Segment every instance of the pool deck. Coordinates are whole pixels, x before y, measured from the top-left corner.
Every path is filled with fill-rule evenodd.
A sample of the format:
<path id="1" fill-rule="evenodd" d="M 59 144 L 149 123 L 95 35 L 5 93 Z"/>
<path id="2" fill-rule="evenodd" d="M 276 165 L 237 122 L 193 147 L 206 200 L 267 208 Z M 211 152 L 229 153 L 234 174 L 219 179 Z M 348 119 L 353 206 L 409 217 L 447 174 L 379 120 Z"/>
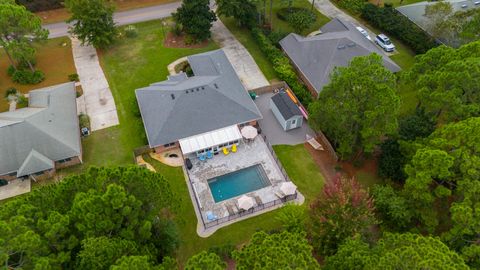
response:
<path id="1" fill-rule="evenodd" d="M 205 223 L 210 222 L 207 218 L 207 212 L 211 212 L 219 219 L 229 216 L 227 205 L 232 206 L 235 211 L 236 199 L 242 195 L 225 200 L 218 203 L 215 203 L 208 184 L 209 179 L 258 164 L 262 166 L 271 184 L 261 189 L 244 194 L 253 198 L 256 196 L 260 198 L 263 204 L 280 199 L 275 194 L 280 184 L 287 181 L 281 172 L 263 139 L 259 135 L 255 140 L 248 143 L 243 143 L 239 145 L 236 153 L 231 153 L 227 155 L 220 153 L 212 158 L 202 162 L 193 156 L 189 156 L 193 165 L 186 178 L 199 222 L 197 229 L 198 234 L 202 237 L 207 237 L 212 234 L 218 229 L 233 223 L 277 208 L 281 206 L 269 208 L 207 229 L 203 227 L 202 216 Z M 303 196 L 298 192 L 297 203 L 303 203 Z M 192 184 L 194 191 L 188 183 L 189 178 Z M 195 201 L 198 200 L 199 206 Z"/>

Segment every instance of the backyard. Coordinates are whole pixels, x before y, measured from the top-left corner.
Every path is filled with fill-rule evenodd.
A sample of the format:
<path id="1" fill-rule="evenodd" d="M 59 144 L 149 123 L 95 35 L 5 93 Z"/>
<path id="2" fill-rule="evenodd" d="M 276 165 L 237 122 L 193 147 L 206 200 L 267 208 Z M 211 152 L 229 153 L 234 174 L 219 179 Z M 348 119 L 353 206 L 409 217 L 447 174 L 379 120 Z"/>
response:
<path id="1" fill-rule="evenodd" d="M 39 84 L 33 85 L 21 85 L 13 82 L 7 73 L 7 69 L 10 64 L 2 48 L 0 51 L 0 112 L 8 110 L 8 103 L 4 97 L 6 90 L 10 87 L 14 87 L 22 93 L 27 93 L 31 90 L 61 83 L 68 82 L 68 75 L 76 72 L 75 66 L 74 66 L 70 39 L 66 37 L 47 40 L 44 44 L 39 44 L 35 46 L 37 50 L 36 59 L 37 63 L 36 68 L 45 73 L 45 80 Z M 51 59 L 55 59 L 55 63 L 53 64 Z"/>

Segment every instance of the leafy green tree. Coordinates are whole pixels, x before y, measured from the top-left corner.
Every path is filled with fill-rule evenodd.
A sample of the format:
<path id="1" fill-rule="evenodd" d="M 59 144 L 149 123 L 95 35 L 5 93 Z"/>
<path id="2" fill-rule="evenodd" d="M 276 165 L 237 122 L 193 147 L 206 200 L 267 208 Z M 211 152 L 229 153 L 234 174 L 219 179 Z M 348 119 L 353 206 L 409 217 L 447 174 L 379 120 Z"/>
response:
<path id="1" fill-rule="evenodd" d="M 227 17 L 233 17 L 237 22 L 239 26 L 246 27 L 250 27 L 254 25 L 256 20 L 257 12 L 257 8 L 256 3 L 257 5 L 258 0 L 216 0 L 217 8 L 217 14 Z"/>
<path id="2" fill-rule="evenodd" d="M 417 108 L 414 114 L 409 115 L 399 120 L 399 135 L 402 140 L 412 141 L 418 138 L 424 138 L 430 135 L 435 129 L 435 121 L 432 120 L 432 115 L 427 114 L 423 108 Z"/>
<path id="3" fill-rule="evenodd" d="M 210 253 L 206 251 L 202 251 L 188 259 L 187 264 L 186 262 L 185 270 L 221 270 L 226 269 L 226 264 L 218 255 L 214 253 Z"/>
<path id="4" fill-rule="evenodd" d="M 19 64 L 27 64 L 31 70 L 31 73 L 35 71 L 33 64 L 35 50 L 33 46 L 33 42 L 46 40 L 48 36 L 48 30 L 43 29 L 41 25 L 41 19 L 29 11 L 24 7 L 16 4 L 12 1 L 2 0 L 0 3 L 0 45 L 4 50 L 13 68 L 16 70 Z"/>
<path id="5" fill-rule="evenodd" d="M 148 257 L 149 256 L 140 256 L 136 255 L 138 256 L 124 256 L 117 260 L 115 264 L 110 267 L 111 270 L 150 270 L 154 269 Z"/>
<path id="6" fill-rule="evenodd" d="M 115 27 L 115 23 L 113 19 L 114 7 L 111 1 L 107 0 L 66 0 L 65 4 L 72 15 L 67 21 L 69 23 L 73 23 L 73 27 L 71 27 L 70 32 L 80 40 L 84 44 L 92 45 L 96 48 L 105 49 L 113 44 L 117 35 L 117 30 Z"/>
<path id="7" fill-rule="evenodd" d="M 463 42 L 466 43 L 475 41 L 480 40 L 480 12 L 478 9 L 474 9 L 470 12 L 473 13 L 471 16 L 466 16 L 469 18 L 463 22 L 459 35 Z"/>
<path id="8" fill-rule="evenodd" d="M 265 270 L 288 269 L 320 269 L 318 263 L 312 255 L 312 248 L 308 243 L 303 233 L 292 233 L 284 231 L 280 233 L 270 234 L 263 232 L 258 232 L 253 235 L 250 243 L 245 246 L 241 249 L 233 252 L 233 257 L 236 262 L 236 266 L 238 270 L 250 269 L 255 270 L 260 269 Z"/>
<path id="9" fill-rule="evenodd" d="M 377 223 L 374 214 L 374 208 L 373 201 L 367 191 L 363 189 L 355 179 L 348 179 L 338 176 L 325 184 L 319 197 L 311 204 L 310 215 L 310 232 L 314 248 L 322 254 L 329 255 L 334 254 L 341 243 L 348 238 L 359 234 L 368 237 L 370 228 Z"/>
<path id="10" fill-rule="evenodd" d="M 446 125 L 432 133 L 429 137 L 420 143 L 414 143 L 416 151 L 411 161 L 405 168 L 408 176 L 404 189 L 404 193 L 417 217 L 432 231 L 438 222 L 436 218 L 436 213 L 433 207 L 433 203 L 453 194 L 457 200 L 451 207 L 453 226 L 459 225 L 461 229 L 453 229 L 451 232 L 458 240 L 450 240 L 458 244 L 452 245 L 459 249 L 469 243 L 469 235 L 476 235 L 463 227 L 465 218 L 469 215 L 468 208 L 473 206 L 477 202 L 479 197 L 478 176 L 480 172 L 478 149 L 480 142 L 480 118 L 477 117 Z M 457 204 L 462 206 L 458 208 L 459 217 L 455 213 Z"/>
<path id="11" fill-rule="evenodd" d="M 211 31 L 212 23 L 217 20 L 215 13 L 210 9 L 209 4 L 209 0 L 183 0 L 181 7 L 178 8 L 176 12 L 172 14 L 173 17 L 176 23 L 181 24 L 183 31 L 192 37 L 196 41 L 203 41 L 211 37 Z"/>
<path id="12" fill-rule="evenodd" d="M 317 101 L 311 104 L 309 108 L 312 122 L 315 128 L 322 130 L 333 143 L 342 159 L 349 158 L 358 152 L 373 153 L 376 144 L 380 143 L 383 136 L 395 133 L 398 126 L 397 119 L 400 101 L 396 93 L 395 75 L 384 67 L 382 57 L 376 54 L 372 54 L 368 56 L 358 57 L 353 59 L 348 67 L 336 67 L 331 76 L 330 83 L 323 88 Z"/>
<path id="13" fill-rule="evenodd" d="M 136 255 L 139 253 L 137 245 L 133 241 L 116 238 L 108 238 L 104 236 L 94 238 L 87 238 L 82 241 L 82 248 L 77 257 L 77 269 L 108 269 L 124 256 L 132 255 Z"/>
<path id="14" fill-rule="evenodd" d="M 305 207 L 303 206 L 292 204 L 287 204 L 278 211 L 276 218 L 282 225 L 284 229 L 290 232 L 295 233 L 305 232 L 307 219 L 307 215 Z"/>
<path id="15" fill-rule="evenodd" d="M 401 147 L 397 139 L 387 139 L 380 145 L 381 153 L 378 163 L 378 175 L 384 178 L 388 178 L 394 180 L 403 182 L 406 178 L 403 168 L 407 160 L 401 151 Z"/>
<path id="16" fill-rule="evenodd" d="M 374 200 L 375 208 L 380 217 L 380 219 L 386 226 L 386 228 L 400 231 L 408 229 L 410 227 L 412 218 L 412 214 L 409 208 L 408 201 L 394 190 L 391 186 L 375 185 L 372 191 L 372 193 Z"/>
<path id="17" fill-rule="evenodd" d="M 305 30 L 309 28 L 315 23 L 316 19 L 316 15 L 312 12 L 308 10 L 298 10 L 288 15 L 287 20 L 288 24 L 293 28 L 295 32 L 301 34 Z"/>
<path id="18" fill-rule="evenodd" d="M 402 234 L 394 234 L 386 233 L 384 237 L 374 246 L 371 248 L 365 243 L 358 239 L 350 239 L 340 246 L 339 250 L 334 256 L 327 258 L 326 262 L 325 269 L 371 269 L 375 270 L 386 269 L 406 269 L 469 269 L 463 260 L 458 254 L 451 250 L 437 238 L 408 233 Z"/>

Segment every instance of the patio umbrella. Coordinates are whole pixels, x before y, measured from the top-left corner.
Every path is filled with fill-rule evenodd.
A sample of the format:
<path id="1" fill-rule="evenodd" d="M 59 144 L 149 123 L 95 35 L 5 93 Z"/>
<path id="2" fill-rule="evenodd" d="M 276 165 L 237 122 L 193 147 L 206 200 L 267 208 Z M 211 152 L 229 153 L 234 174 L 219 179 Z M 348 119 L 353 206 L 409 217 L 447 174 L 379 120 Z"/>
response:
<path id="1" fill-rule="evenodd" d="M 258 134 L 258 132 L 256 128 L 252 126 L 248 125 L 241 129 L 241 133 L 244 138 L 249 139 L 254 139 Z"/>
<path id="2" fill-rule="evenodd" d="M 285 182 L 281 184 L 280 189 L 286 196 L 295 194 L 296 190 L 297 190 L 297 186 L 292 182 L 288 181 L 290 182 Z"/>
<path id="3" fill-rule="evenodd" d="M 254 205 L 254 203 L 253 198 L 249 197 L 245 195 L 244 195 L 237 199 L 238 207 L 242 209 L 247 210 L 253 207 Z"/>

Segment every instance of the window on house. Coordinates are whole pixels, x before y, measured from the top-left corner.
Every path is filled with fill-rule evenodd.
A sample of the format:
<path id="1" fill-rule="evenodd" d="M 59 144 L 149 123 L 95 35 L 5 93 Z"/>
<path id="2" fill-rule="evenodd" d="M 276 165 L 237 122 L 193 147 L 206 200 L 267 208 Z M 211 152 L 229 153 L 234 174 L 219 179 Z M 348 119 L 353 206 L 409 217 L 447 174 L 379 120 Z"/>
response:
<path id="1" fill-rule="evenodd" d="M 298 120 L 294 119 L 291 121 L 291 125 L 296 125 L 296 121 Z"/>

